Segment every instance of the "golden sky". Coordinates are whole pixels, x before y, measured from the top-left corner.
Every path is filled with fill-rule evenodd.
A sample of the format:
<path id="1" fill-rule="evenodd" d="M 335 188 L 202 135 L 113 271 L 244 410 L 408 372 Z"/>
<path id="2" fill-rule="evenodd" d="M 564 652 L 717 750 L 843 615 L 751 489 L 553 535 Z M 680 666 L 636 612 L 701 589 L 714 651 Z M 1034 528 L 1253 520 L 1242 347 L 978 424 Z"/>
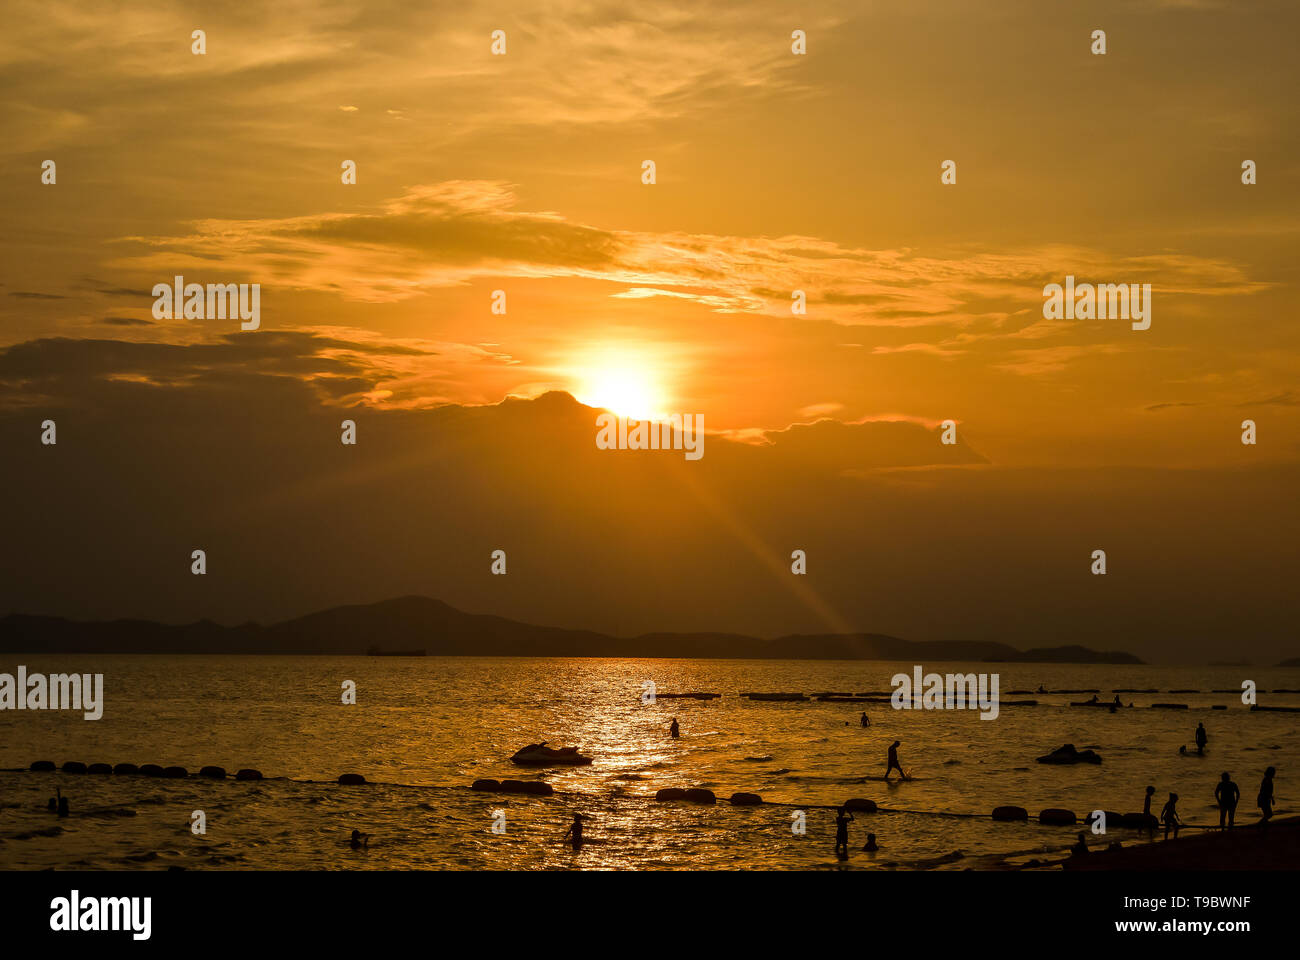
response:
<path id="1" fill-rule="evenodd" d="M 512 3 L 73 3 L 11 2 L 0 44 L 0 204 L 7 227 L 0 239 L 0 403 L 12 410 L 58 400 L 55 379 L 86 375 L 176 390 L 231 369 L 221 353 L 239 337 L 260 337 L 269 355 L 238 359 L 242 371 L 309 383 L 323 404 L 389 412 L 488 404 L 562 389 L 597 407 L 627 393 L 662 412 L 702 413 L 708 429 L 761 445 L 796 423 L 956 420 L 977 470 L 1271 470 L 1300 462 L 1296 303 L 1300 185 L 1295 4 L 1167 0 L 1121 2 L 687 3 L 580 2 Z M 150 288 L 178 273 L 193 282 L 261 283 L 262 330 L 242 334 L 228 321 L 154 320 Z M 1042 287 L 1069 275 L 1092 282 L 1152 284 L 1152 328 L 1134 332 L 1124 320 L 1044 320 Z M 69 356 L 27 343 L 52 338 L 116 342 Z M 915 456 L 873 456 L 873 467 L 916 466 Z M 1257 420 L 1259 444 L 1241 445 L 1240 422 Z M 1106 30 L 1108 54 L 1090 53 L 1092 30 Z M 57 185 L 39 183 L 45 159 L 57 161 Z M 491 31 L 506 31 L 507 54 L 491 55 Z M 807 291 L 807 315 L 791 314 L 794 289 Z M 942 161 L 956 161 L 957 184 L 940 184 Z M 791 53 L 791 31 L 806 31 L 807 55 Z M 342 161 L 356 161 L 357 184 L 340 183 Z M 1258 164 L 1258 184 L 1240 183 L 1245 159 Z M 507 291 L 506 315 L 490 312 L 495 289 Z M 206 31 L 206 54 L 191 53 L 193 30 Z M 642 161 L 656 162 L 657 183 L 642 184 Z"/>

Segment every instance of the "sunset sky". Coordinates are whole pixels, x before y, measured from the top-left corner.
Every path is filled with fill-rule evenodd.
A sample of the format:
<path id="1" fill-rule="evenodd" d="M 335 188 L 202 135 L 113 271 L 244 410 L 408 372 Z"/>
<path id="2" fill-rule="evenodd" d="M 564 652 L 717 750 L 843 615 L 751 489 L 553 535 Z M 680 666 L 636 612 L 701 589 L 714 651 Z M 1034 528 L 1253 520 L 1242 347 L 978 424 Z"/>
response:
<path id="1" fill-rule="evenodd" d="M 238 621 L 419 591 L 472 610 L 617 632 L 708 628 L 761 634 L 863 628 L 924 640 L 974 634 L 1028 646 L 1070 641 L 1173 659 L 1208 655 L 1229 632 L 1261 656 L 1294 655 L 1300 455 L 1300 332 L 1296 312 L 1300 189 L 1295 4 L 1204 0 L 984 5 L 959 2 L 772 4 L 552 2 L 520 15 L 507 3 L 43 3 L 13 2 L 0 43 L 0 437 L 17 551 L 5 550 L 0 611 Z M 563 390 L 585 404 L 703 415 L 711 445 L 698 465 L 590 450 L 591 411 L 543 395 Z M 150 288 L 181 273 L 188 281 L 261 283 L 261 330 L 217 320 L 154 320 Z M 1069 275 L 1091 282 L 1152 284 L 1152 328 L 1134 332 L 1125 320 L 1043 320 L 1043 286 Z M 190 548 L 229 541 L 205 584 L 187 577 Z M 484 576 L 488 549 L 517 550 L 507 586 Z M 355 416 L 362 440 L 340 451 L 337 422 Z M 1095 547 L 1112 555 L 1105 585 L 1087 571 Z M 805 580 L 788 573 L 792 548 L 813 550 Z M 58 449 L 40 447 L 38 424 L 59 419 Z M 959 448 L 939 446 L 936 425 L 959 422 Z M 1258 445 L 1239 442 L 1244 418 L 1258 422 Z M 1092 30 L 1106 30 L 1108 54 L 1090 54 Z M 507 55 L 491 55 L 491 31 L 506 31 Z M 956 161 L 957 185 L 940 185 L 942 161 Z M 342 161 L 356 161 L 357 185 L 339 183 Z M 807 55 L 791 54 L 791 31 L 807 32 Z M 45 159 L 57 161 L 57 185 L 40 184 Z M 807 291 L 807 315 L 791 314 L 794 289 Z M 490 312 L 494 289 L 507 291 L 508 313 Z M 1258 164 L 1258 184 L 1240 182 L 1245 159 Z M 190 53 L 194 29 L 206 31 L 206 55 Z M 641 183 L 642 161 L 656 162 L 657 184 Z"/>

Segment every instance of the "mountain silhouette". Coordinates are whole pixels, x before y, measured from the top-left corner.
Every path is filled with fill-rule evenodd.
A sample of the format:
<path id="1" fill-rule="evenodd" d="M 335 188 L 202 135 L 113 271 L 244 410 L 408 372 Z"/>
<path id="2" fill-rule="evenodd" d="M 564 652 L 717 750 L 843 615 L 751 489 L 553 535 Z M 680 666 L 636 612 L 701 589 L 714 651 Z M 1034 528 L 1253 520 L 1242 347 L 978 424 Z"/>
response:
<path id="1" fill-rule="evenodd" d="M 1127 653 L 1100 653 L 1082 647 L 1040 648 L 1026 653 L 996 641 L 909 641 L 887 635 L 866 633 L 784 636 L 772 639 L 725 633 L 651 633 L 623 639 L 596 632 L 533 625 L 496 616 L 466 613 L 434 598 L 409 596 L 368 604 L 340 606 L 265 626 L 253 623 L 227 627 L 207 620 L 177 626 L 141 620 L 75 621 L 59 617 L 12 614 L 0 620 L 0 653 L 360 655 L 370 650 L 422 651 L 433 656 L 536 656 L 739 659 L 867 659 L 930 662 L 948 660 L 984 660 L 1095 663 L 1141 663 Z"/>

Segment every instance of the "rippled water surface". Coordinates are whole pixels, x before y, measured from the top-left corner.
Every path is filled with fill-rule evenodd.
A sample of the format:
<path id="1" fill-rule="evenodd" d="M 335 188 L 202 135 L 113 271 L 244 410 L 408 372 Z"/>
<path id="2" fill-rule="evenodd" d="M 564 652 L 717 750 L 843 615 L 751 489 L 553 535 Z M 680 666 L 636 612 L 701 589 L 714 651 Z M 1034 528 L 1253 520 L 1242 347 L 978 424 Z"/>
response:
<path id="1" fill-rule="evenodd" d="M 1234 694 L 1212 694 L 1251 678 L 1263 690 L 1300 687 L 1300 670 L 926 663 L 935 672 L 1000 672 L 1003 697 L 1013 690 L 1112 688 L 1198 689 L 1201 693 L 1121 694 L 1137 707 L 1116 712 L 1067 706 L 1087 695 L 1036 694 L 1039 706 L 1003 707 L 997 720 L 982 721 L 975 711 L 894 711 L 888 704 L 751 702 L 738 696 L 745 691 L 882 691 L 911 664 L 851 661 L 590 660 L 541 658 L 33 657 L 0 662 L 0 671 L 104 673 L 105 717 L 92 723 L 71 712 L 0 711 L 0 807 L 0 867 L 405 869 L 756 868 L 980 869 L 1058 855 L 1075 837 L 1070 829 L 992 822 L 986 815 L 998 804 L 1125 812 L 1140 809 L 1145 784 L 1181 794 L 1180 811 L 1191 824 L 1214 821 L 1213 787 L 1225 769 L 1241 785 L 1243 819 L 1251 819 L 1262 768 L 1276 765 L 1279 814 L 1291 812 L 1300 759 L 1299 714 L 1249 712 Z M 259 768 L 268 779 L 259 783 L 15 772 L 39 759 L 66 761 Z M 508 763 L 516 748 L 540 740 L 579 747 L 596 760 L 591 766 L 532 771 Z M 848 862 L 833 857 L 832 805 L 853 797 L 873 798 L 885 810 L 854 821 Z M 543 799 L 471 792 L 473 779 L 547 779 L 558 795 Z M 1033 759 L 1068 742 L 1101 753 L 1102 765 L 1045 766 Z M 710 788 L 721 798 L 717 807 L 653 801 L 655 790 L 672 786 Z M 895 738 L 913 781 L 880 783 L 887 747 Z M 559 840 L 576 810 L 588 815 L 588 845 L 577 854 Z M 640 701 L 647 679 L 661 691 L 712 691 L 721 699 Z M 1181 756 L 1199 720 L 1210 732 L 1208 757 Z M 44 810 L 57 784 L 71 800 L 72 816 L 59 820 Z M 758 793 L 768 802 L 757 808 L 733 808 L 724 800 L 737 790 Z M 368 850 L 352 851 L 344 839 L 355 826 L 375 836 Z M 344 772 L 362 773 L 373 784 L 346 788 L 331 782 Z M 1259 702 L 1300 707 L 1300 695 L 1263 693 Z M 342 681 L 356 681 L 358 705 L 340 704 Z M 207 814 L 206 836 L 189 831 L 194 809 Z M 859 852 L 868 829 L 879 837 L 879 853 Z M 806 811 L 807 834 L 790 829 L 797 808 Z M 1187 702 L 1190 710 L 1149 709 L 1151 702 Z M 504 811 L 506 833 L 491 833 L 495 811 Z M 681 740 L 666 736 L 673 716 L 681 721 Z M 1145 842 L 1129 831 L 1112 831 L 1126 842 Z M 866 730 L 857 721 L 864 707 L 873 721 Z"/>

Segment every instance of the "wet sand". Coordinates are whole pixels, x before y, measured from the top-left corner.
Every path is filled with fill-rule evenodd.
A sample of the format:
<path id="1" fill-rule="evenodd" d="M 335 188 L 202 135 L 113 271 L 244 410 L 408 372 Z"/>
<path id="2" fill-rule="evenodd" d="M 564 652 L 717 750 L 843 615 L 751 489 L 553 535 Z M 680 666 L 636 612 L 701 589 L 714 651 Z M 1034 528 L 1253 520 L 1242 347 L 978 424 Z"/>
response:
<path id="1" fill-rule="evenodd" d="M 1184 830 L 1178 839 L 1124 847 L 1115 851 L 1094 848 L 1088 855 L 1072 857 L 1063 863 L 1068 871 L 1255 870 L 1294 870 L 1300 863 L 1300 817 L 1271 820 L 1266 832 L 1253 825 L 1240 825 L 1232 831 L 1204 830 Z"/>

